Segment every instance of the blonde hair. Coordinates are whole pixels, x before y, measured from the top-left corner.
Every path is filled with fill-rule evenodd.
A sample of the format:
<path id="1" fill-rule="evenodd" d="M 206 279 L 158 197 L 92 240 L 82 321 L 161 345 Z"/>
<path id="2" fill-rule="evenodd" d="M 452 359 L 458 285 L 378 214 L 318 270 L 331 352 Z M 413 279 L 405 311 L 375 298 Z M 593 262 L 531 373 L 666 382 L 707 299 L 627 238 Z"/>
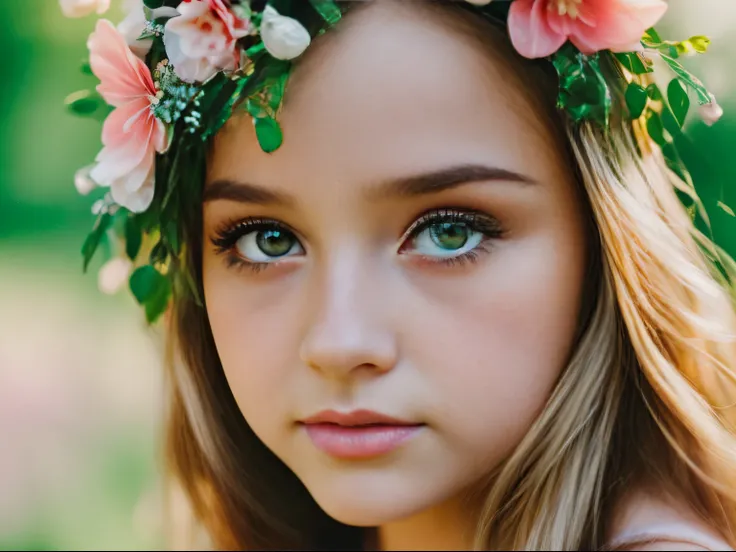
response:
<path id="1" fill-rule="evenodd" d="M 456 22 L 472 26 L 506 63 L 552 126 L 577 173 L 578 184 L 591 218 L 589 290 L 575 350 L 544 411 L 509 458 L 494 470 L 476 492 L 483 503 L 474 545 L 478 549 L 576 550 L 604 548 L 608 543 L 612 514 L 630 486 L 649 486 L 685 501 L 736 547 L 736 439 L 733 402 L 736 398 L 736 312 L 731 285 L 725 276 L 732 270 L 729 260 L 697 229 L 674 189 L 689 190 L 670 170 L 644 133 L 617 113 L 607 134 L 592 125 L 572 126 L 559 119 L 554 106 L 554 82 L 547 67 L 522 61 L 489 25 L 455 8 L 442 7 L 457 14 Z M 218 549 L 355 549 L 364 546 L 367 531 L 343 525 L 325 515 L 293 473 L 251 432 L 231 394 L 216 352 L 206 312 L 185 295 L 177 298 L 170 333 L 171 409 L 168 420 L 167 456 L 171 472 L 190 500 L 195 517 L 204 525 Z M 201 289 L 201 224 L 192 220 L 188 245 L 188 267 Z M 717 266 L 713 259 L 719 255 L 725 264 Z"/>

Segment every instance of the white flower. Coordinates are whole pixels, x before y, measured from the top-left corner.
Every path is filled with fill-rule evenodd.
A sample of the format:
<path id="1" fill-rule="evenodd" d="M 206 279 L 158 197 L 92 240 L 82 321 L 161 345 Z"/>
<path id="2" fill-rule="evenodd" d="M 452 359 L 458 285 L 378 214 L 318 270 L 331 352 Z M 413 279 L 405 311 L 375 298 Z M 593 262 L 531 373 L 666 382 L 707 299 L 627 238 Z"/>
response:
<path id="1" fill-rule="evenodd" d="M 133 265 L 129 259 L 123 257 L 119 257 L 110 260 L 102 266 L 98 273 L 98 287 L 103 294 L 112 295 L 118 292 L 127 282 L 132 270 Z"/>
<path id="2" fill-rule="evenodd" d="M 700 114 L 704 121 L 709 127 L 717 123 L 724 114 L 723 108 L 718 104 L 714 95 L 710 93 L 711 102 L 700 107 Z"/>
<path id="3" fill-rule="evenodd" d="M 62 12 L 65 17 L 74 18 L 81 18 L 93 13 L 102 14 L 106 12 L 110 6 L 110 0 L 59 0 L 60 7 Z"/>
<path id="4" fill-rule="evenodd" d="M 311 40 L 309 33 L 300 22 L 292 18 L 280 15 L 274 8 L 269 5 L 264 8 L 260 32 L 265 48 L 275 58 L 283 60 L 289 60 L 297 57 L 303 53 L 309 45 Z"/>
<path id="5" fill-rule="evenodd" d="M 481 6 L 490 4 L 492 0 L 465 0 L 469 3 L 474 5 Z"/>
<path id="6" fill-rule="evenodd" d="M 145 30 L 147 21 L 142 0 L 126 0 L 123 5 L 124 10 L 127 15 L 117 26 L 118 31 L 124 36 L 127 43 L 131 49 L 139 58 L 144 59 L 152 47 L 153 40 L 149 39 L 137 40 Z M 164 17 L 174 17 L 180 14 L 175 8 L 167 7 L 163 7 L 152 10 L 151 19 L 158 19 Z"/>
<path id="7" fill-rule="evenodd" d="M 169 19 L 166 24 L 163 39 L 167 55 L 177 75 L 185 82 L 204 82 L 220 71 L 232 71 L 239 65 L 240 57 L 236 40 L 249 34 L 249 22 L 239 18 L 220 0 L 189 0 L 181 3 L 177 9 L 180 15 Z"/>
<path id="8" fill-rule="evenodd" d="M 98 187 L 96 183 L 90 176 L 90 173 L 94 165 L 91 165 L 78 170 L 74 175 L 74 182 L 77 192 L 81 195 L 85 196 Z"/>
<path id="9" fill-rule="evenodd" d="M 145 177 L 142 184 L 137 187 L 134 183 L 138 182 L 139 178 L 130 178 L 127 175 L 112 181 L 110 185 L 110 191 L 113 201 L 118 205 L 126 208 L 134 213 L 141 213 L 147 210 L 153 200 L 155 188 L 154 183 L 154 174 L 155 170 L 154 165 L 151 165 L 148 173 Z M 132 173 L 141 169 L 136 167 Z"/>

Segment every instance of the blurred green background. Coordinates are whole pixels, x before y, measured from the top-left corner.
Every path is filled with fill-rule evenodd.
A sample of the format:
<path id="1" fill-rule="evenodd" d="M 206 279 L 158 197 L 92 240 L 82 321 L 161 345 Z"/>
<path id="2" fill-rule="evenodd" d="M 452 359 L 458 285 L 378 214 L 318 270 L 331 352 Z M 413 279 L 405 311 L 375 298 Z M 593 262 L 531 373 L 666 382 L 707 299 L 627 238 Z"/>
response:
<path id="1" fill-rule="evenodd" d="M 75 20 L 63 19 L 56 0 L 28 0 L 11 4 L 6 0 L 6 8 L 0 22 L 0 50 L 3 54 L 3 83 L 0 89 L 0 325 L 0 549 L 146 549 L 162 547 L 159 451 L 162 394 L 159 347 L 128 292 L 107 296 L 97 290 L 98 258 L 85 276 L 81 271 L 80 246 L 94 219 L 89 211 L 95 196 L 81 197 L 74 188 L 74 171 L 92 162 L 100 147 L 100 123 L 68 115 L 62 101 L 70 93 L 94 83 L 78 70 L 86 51 L 85 42 L 95 23 L 95 16 Z M 715 127 L 707 127 L 692 115 L 681 145 L 700 192 L 709 206 L 715 236 L 728 251 L 736 254 L 736 221 L 714 205 L 720 198 L 736 209 L 736 34 L 736 0 L 671 0 L 669 12 L 660 29 L 670 37 L 682 38 L 705 33 L 715 40 L 709 55 L 686 62 L 718 97 L 727 114 Z M 120 21 L 119 0 L 113 0 L 112 21 Z"/>

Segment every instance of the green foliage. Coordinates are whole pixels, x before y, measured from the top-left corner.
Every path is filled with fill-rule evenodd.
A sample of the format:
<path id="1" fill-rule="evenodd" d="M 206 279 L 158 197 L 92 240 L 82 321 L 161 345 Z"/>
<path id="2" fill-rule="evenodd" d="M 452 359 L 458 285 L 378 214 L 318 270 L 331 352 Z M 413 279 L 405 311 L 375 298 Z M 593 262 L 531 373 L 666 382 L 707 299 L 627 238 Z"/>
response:
<path id="1" fill-rule="evenodd" d="M 654 71 L 652 61 L 645 57 L 639 53 L 633 52 L 631 53 L 618 53 L 614 54 L 615 57 L 621 64 L 625 68 L 631 73 L 635 75 L 641 75 L 651 73 Z"/>
<path id="2" fill-rule="evenodd" d="M 135 261 L 141 248 L 143 238 L 143 234 L 138 217 L 134 216 L 128 216 L 125 222 L 125 242 L 126 254 L 131 261 Z"/>
<path id="3" fill-rule="evenodd" d="M 91 233 L 87 237 L 82 247 L 83 263 L 83 270 L 85 273 L 100 244 L 107 231 L 109 230 L 113 222 L 113 217 L 107 213 L 102 213 L 98 218 Z"/>
<path id="4" fill-rule="evenodd" d="M 162 274 L 154 267 L 150 265 L 144 265 L 135 270 L 130 277 L 129 282 L 130 289 L 136 299 L 145 309 L 147 319 L 149 323 L 154 323 L 166 309 L 171 295 L 171 284 L 166 276 Z"/>
<path id="5" fill-rule="evenodd" d="M 334 0 L 309 0 L 314 9 L 319 13 L 328 25 L 333 25 L 340 21 L 343 13 Z"/>
<path id="6" fill-rule="evenodd" d="M 686 116 L 690 107 L 690 101 L 686 89 L 681 80 L 675 78 L 669 83 L 667 95 L 670 109 L 680 127 L 684 126 Z"/>
<path id="7" fill-rule="evenodd" d="M 76 115 L 81 116 L 91 117 L 102 122 L 108 116 L 112 109 L 104 100 L 100 94 L 95 91 L 87 90 L 82 90 L 66 96 L 65 103 L 70 112 Z"/>
<path id="8" fill-rule="evenodd" d="M 255 119 L 255 128 L 256 134 L 259 144 L 264 152 L 271 153 L 275 151 L 281 146 L 283 139 L 282 131 L 278 123 L 275 119 L 268 117 L 264 117 Z"/>
<path id="9" fill-rule="evenodd" d="M 649 29 L 643 38 L 642 43 L 645 47 L 657 50 L 664 54 L 674 58 L 681 56 L 695 54 L 702 54 L 707 52 L 712 41 L 706 36 L 694 36 L 688 39 L 681 41 L 664 41 L 654 29 Z"/>
<path id="10" fill-rule="evenodd" d="M 629 84 L 625 93 L 625 98 L 631 119 L 638 119 L 642 114 L 647 105 L 649 98 L 647 90 L 637 83 L 633 82 Z"/>
<path id="11" fill-rule="evenodd" d="M 585 55 L 568 42 L 552 58 L 552 62 L 558 73 L 560 87 L 558 101 L 558 106 L 566 111 L 576 123 L 586 120 L 592 120 L 607 128 L 612 105 L 612 99 L 610 90 L 601 70 L 598 54 L 590 56 Z"/>

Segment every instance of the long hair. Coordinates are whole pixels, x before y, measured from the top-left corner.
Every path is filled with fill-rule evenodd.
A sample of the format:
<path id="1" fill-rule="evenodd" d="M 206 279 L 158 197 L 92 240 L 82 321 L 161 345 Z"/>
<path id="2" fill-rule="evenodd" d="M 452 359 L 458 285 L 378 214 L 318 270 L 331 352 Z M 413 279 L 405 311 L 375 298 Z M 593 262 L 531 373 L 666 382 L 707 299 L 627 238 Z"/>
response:
<path id="1" fill-rule="evenodd" d="M 736 400 L 736 312 L 727 264 L 718 267 L 713 260 L 715 246 L 696 227 L 676 190 L 687 191 L 645 136 L 619 113 L 614 113 L 608 133 L 590 125 L 573 126 L 555 110 L 556 78 L 547 63 L 523 60 L 512 50 L 503 32 L 460 7 L 443 5 L 446 20 L 482 43 L 521 86 L 575 170 L 577 187 L 589 219 L 589 269 L 575 348 L 544 410 L 515 449 L 476 490 L 482 506 L 474 545 L 476 549 L 578 550 L 604 548 L 609 543 L 611 515 L 630 487 L 649 486 L 684 501 L 736 547 L 736 441 L 732 403 Z M 166 454 L 172 480 L 184 491 L 194 514 L 217 549 L 362 549 L 371 530 L 345 526 L 326 515 L 294 474 L 255 435 L 242 416 L 225 379 L 205 310 L 188 294 L 178 294 L 170 319 L 168 376 L 170 399 L 167 427 Z M 201 219 L 184 221 L 187 231 L 187 268 L 201 292 Z M 611 64 L 612 77 L 625 84 L 625 77 Z"/>

